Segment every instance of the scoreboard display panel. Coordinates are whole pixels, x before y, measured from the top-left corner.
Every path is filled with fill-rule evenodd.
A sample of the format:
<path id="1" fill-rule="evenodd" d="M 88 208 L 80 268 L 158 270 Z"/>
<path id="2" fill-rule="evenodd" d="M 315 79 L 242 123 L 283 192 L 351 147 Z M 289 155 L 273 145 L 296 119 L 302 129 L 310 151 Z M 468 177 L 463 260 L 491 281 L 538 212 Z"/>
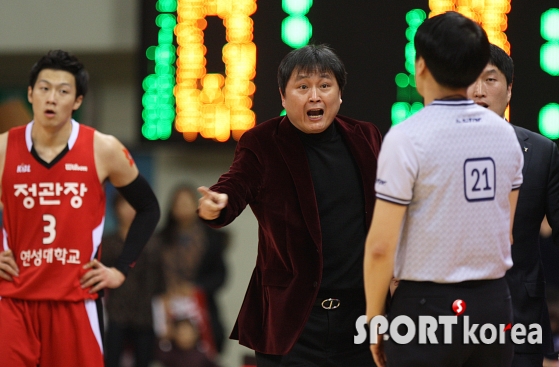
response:
<path id="1" fill-rule="evenodd" d="M 552 139 L 559 139 L 559 7 L 556 0 L 541 0 L 537 2 L 513 2 L 509 0 L 417 0 L 350 2 L 327 0 L 144 0 L 142 4 L 142 22 L 138 80 L 141 85 L 141 119 L 137 128 L 143 142 L 176 142 L 211 147 L 234 145 L 243 132 L 259 123 L 283 113 L 276 78 L 278 64 L 290 50 L 312 43 L 325 43 L 332 47 L 344 62 L 348 73 L 348 82 L 342 96 L 341 114 L 375 123 L 383 133 L 423 107 L 422 99 L 415 89 L 413 37 L 417 28 L 428 17 L 450 10 L 457 11 L 475 20 L 485 28 L 491 42 L 498 45 L 511 55 L 515 63 L 515 76 L 511 103 L 506 115 L 512 123 L 543 134 Z"/>

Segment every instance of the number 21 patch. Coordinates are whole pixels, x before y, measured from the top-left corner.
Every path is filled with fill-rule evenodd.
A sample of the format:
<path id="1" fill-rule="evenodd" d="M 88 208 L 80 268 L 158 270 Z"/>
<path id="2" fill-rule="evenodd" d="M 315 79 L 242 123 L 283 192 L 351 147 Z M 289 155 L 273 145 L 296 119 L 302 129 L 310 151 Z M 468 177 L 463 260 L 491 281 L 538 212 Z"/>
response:
<path id="1" fill-rule="evenodd" d="M 464 191 L 466 200 L 471 202 L 476 201 L 494 200 L 495 196 L 496 177 L 495 170 L 495 164 L 492 158 L 488 157 L 478 158 L 467 159 L 464 164 Z"/>

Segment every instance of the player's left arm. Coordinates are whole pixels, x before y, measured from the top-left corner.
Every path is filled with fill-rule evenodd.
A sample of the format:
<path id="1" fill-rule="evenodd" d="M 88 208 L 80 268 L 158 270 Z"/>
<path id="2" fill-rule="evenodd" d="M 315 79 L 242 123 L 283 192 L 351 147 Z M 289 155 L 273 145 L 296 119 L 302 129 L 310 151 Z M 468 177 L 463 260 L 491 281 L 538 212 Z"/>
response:
<path id="1" fill-rule="evenodd" d="M 127 234 L 122 252 L 118 258 L 115 267 L 108 268 L 96 259 L 85 265 L 84 269 L 91 269 L 82 277 L 81 282 L 83 288 L 91 287 L 90 293 L 94 293 L 106 287 L 113 288 L 120 286 L 155 229 L 160 217 L 160 211 L 158 201 L 149 184 L 139 172 L 130 153 L 117 139 L 112 136 L 95 132 L 94 144 L 95 156 L 95 163 L 101 183 L 108 179 L 137 212 Z"/>
<path id="2" fill-rule="evenodd" d="M 364 263 L 364 280 L 366 299 L 366 310 L 367 322 L 377 315 L 384 315 L 386 298 L 393 275 L 394 262 L 394 258 L 399 239 L 401 226 L 408 206 L 392 203 L 378 198 L 375 205 L 372 223 L 368 233 L 365 246 Z M 385 366 L 386 361 L 381 344 L 371 344 L 371 351 L 378 367 Z"/>

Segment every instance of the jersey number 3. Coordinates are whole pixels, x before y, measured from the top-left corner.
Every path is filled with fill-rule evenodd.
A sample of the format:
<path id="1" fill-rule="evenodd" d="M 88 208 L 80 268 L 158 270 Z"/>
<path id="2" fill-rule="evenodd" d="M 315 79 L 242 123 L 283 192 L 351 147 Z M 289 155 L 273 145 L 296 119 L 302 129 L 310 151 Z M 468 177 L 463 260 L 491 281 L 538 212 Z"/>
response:
<path id="1" fill-rule="evenodd" d="M 492 158 L 488 157 L 478 158 L 467 159 L 464 164 L 464 191 L 466 200 L 470 202 L 481 201 L 494 200 L 495 196 L 496 176 L 495 171 L 495 164 Z"/>
<path id="2" fill-rule="evenodd" d="M 43 221 L 47 223 L 43 228 L 46 235 L 46 237 L 43 237 L 42 241 L 44 245 L 48 245 L 53 243 L 56 237 L 56 219 L 53 215 L 49 214 L 43 214 Z"/>

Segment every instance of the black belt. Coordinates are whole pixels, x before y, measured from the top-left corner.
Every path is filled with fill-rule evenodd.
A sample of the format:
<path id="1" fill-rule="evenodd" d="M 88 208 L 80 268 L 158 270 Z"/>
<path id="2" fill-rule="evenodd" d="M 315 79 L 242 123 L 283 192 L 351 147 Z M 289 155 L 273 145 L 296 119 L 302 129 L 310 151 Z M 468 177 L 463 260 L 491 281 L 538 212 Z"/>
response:
<path id="1" fill-rule="evenodd" d="M 365 303 L 365 298 L 364 291 L 361 287 L 356 289 L 330 290 L 326 289 L 320 290 L 318 295 L 314 304 L 315 307 L 319 307 L 326 310 L 333 310 L 338 309 L 341 305 L 342 299 L 344 303 L 344 307 L 351 304 L 356 304 L 360 305 Z"/>

